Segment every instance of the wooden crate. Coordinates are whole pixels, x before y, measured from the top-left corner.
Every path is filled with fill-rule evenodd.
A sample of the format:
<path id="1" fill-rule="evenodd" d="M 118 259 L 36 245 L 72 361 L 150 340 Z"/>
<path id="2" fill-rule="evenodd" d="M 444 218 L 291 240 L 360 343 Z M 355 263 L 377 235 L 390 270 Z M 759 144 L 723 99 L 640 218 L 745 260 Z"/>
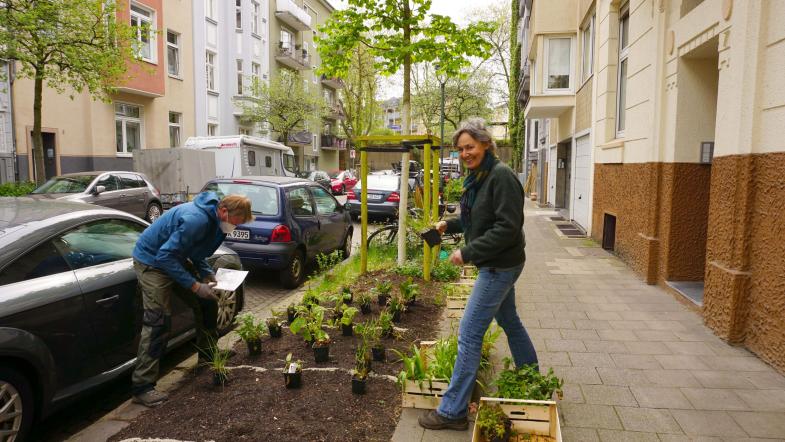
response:
<path id="1" fill-rule="evenodd" d="M 461 274 L 461 278 L 472 279 L 476 279 L 479 270 L 475 266 L 471 265 L 464 265 L 462 268 Z"/>
<path id="2" fill-rule="evenodd" d="M 510 440 L 520 442 L 527 440 L 521 435 L 526 434 L 532 435 L 529 441 L 536 442 L 562 442 L 557 405 L 555 401 L 542 401 L 481 397 L 480 402 L 480 409 L 483 405 L 495 403 L 500 405 L 512 422 L 512 430 L 520 435 Z M 471 442 L 487 442 L 480 435 L 479 429 L 475 426 Z"/>
<path id="3" fill-rule="evenodd" d="M 418 381 L 406 381 L 402 394 L 402 408 L 429 409 L 434 409 L 438 408 L 442 397 L 448 386 L 447 380 L 436 380 L 432 381 L 422 381 L 422 387 Z"/>
<path id="4" fill-rule="evenodd" d="M 460 318 L 462 317 L 471 292 L 468 284 L 453 283 L 458 289 L 458 293 L 446 296 L 446 302 L 447 318 Z"/>

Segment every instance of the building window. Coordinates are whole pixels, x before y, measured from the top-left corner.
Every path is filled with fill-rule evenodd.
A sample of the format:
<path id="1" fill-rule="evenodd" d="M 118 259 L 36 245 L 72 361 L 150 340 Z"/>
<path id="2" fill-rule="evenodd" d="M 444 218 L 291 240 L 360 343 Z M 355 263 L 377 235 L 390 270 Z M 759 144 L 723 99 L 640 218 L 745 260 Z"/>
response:
<path id="1" fill-rule="evenodd" d="M 582 81 L 585 82 L 593 73 L 594 40 L 594 15 L 586 22 L 586 27 L 581 30 L 582 38 Z"/>
<path id="2" fill-rule="evenodd" d="M 238 31 L 242 29 L 242 0 L 235 0 L 236 5 L 235 6 L 235 16 L 236 20 L 235 27 Z"/>
<path id="3" fill-rule="evenodd" d="M 628 64 L 629 46 L 629 4 L 624 4 L 621 9 L 619 16 L 619 57 L 617 87 L 617 123 L 616 127 L 617 137 L 622 136 L 625 129 L 626 117 L 626 93 Z"/>
<path id="4" fill-rule="evenodd" d="M 243 76 L 243 60 L 239 59 L 236 62 L 236 67 L 237 89 L 237 95 L 243 95 L 244 91 Z"/>
<path id="5" fill-rule="evenodd" d="M 252 73 L 253 83 L 258 86 L 260 79 L 261 81 L 261 65 L 257 63 L 252 63 L 252 70 L 251 68 Z"/>
<path id="6" fill-rule="evenodd" d="M 546 53 L 547 60 L 546 65 L 547 72 L 545 74 L 544 78 L 546 82 L 545 90 L 565 90 L 571 88 L 571 38 L 566 37 L 564 38 L 552 38 L 546 39 L 547 46 Z"/>
<path id="7" fill-rule="evenodd" d="M 120 103 L 115 103 L 115 110 L 116 132 L 116 149 L 118 154 L 131 154 L 133 151 L 141 148 L 142 130 L 142 121 L 140 115 L 140 107 L 132 105 Z"/>
<path id="8" fill-rule="evenodd" d="M 132 3 L 131 8 L 131 18 L 130 25 L 133 30 L 135 42 L 134 43 L 137 54 L 142 60 L 154 63 L 156 62 L 155 39 L 154 16 L 154 12 Z"/>
<path id="9" fill-rule="evenodd" d="M 252 130 L 248 128 L 242 127 L 240 127 L 239 130 L 239 134 L 242 135 L 252 135 Z"/>
<path id="10" fill-rule="evenodd" d="M 292 43 L 292 35 L 289 31 L 281 30 L 280 35 L 280 48 L 286 51 L 293 51 L 294 47 Z"/>
<path id="11" fill-rule="evenodd" d="M 206 51 L 206 82 L 208 91 L 217 92 L 216 86 L 215 69 L 215 62 L 216 54 L 210 51 Z"/>
<path id="12" fill-rule="evenodd" d="M 205 0 L 205 14 L 207 18 L 212 20 L 216 20 L 217 17 L 216 12 L 216 1 L 218 0 Z"/>
<path id="13" fill-rule="evenodd" d="M 167 63 L 169 75 L 179 77 L 180 73 L 180 35 L 171 31 L 167 31 Z"/>
<path id="14" fill-rule="evenodd" d="M 174 112 L 169 112 L 169 124 L 168 122 L 169 131 L 170 147 L 180 147 L 181 128 L 182 114 Z"/>
<path id="15" fill-rule="evenodd" d="M 218 130 L 218 124 L 208 123 L 207 128 L 207 135 L 210 136 L 217 136 Z"/>
<path id="16" fill-rule="evenodd" d="M 253 10 L 251 26 L 251 33 L 259 35 L 259 23 L 260 19 L 261 11 L 260 5 L 258 1 L 252 1 L 252 10 Z"/>

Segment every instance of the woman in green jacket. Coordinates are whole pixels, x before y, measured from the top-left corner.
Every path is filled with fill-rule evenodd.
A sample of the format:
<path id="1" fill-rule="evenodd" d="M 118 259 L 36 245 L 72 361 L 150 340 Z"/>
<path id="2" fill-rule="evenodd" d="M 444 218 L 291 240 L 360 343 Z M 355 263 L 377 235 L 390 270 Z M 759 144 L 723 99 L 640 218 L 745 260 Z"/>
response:
<path id="1" fill-rule="evenodd" d="M 523 222 L 524 195 L 522 187 L 513 171 L 496 157 L 494 140 L 481 119 L 473 119 L 463 123 L 453 138 L 453 144 L 458 149 L 463 165 L 470 171 L 464 182 L 460 218 L 448 222 L 440 221 L 436 227 L 441 233 L 463 231 L 466 245 L 452 253 L 449 260 L 455 264 L 474 263 L 480 270 L 460 324 L 458 342 L 458 354 L 450 383 L 437 410 L 433 410 L 421 416 L 419 422 L 422 427 L 435 430 L 447 429 L 464 430 L 468 428 L 467 408 L 479 367 L 483 337 L 493 319 L 504 329 L 516 365 L 537 364 L 537 356 L 531 341 L 516 311 L 514 284 L 522 272 L 525 260 Z"/>

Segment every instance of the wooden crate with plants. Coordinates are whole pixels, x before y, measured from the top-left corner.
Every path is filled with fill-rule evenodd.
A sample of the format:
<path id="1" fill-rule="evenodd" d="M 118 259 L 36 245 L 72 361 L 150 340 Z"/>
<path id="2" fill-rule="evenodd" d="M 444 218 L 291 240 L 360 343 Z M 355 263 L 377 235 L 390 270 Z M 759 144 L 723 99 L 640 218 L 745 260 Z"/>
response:
<path id="1" fill-rule="evenodd" d="M 473 265 L 464 265 L 461 269 L 461 279 L 471 279 L 473 280 L 477 278 L 479 271 L 477 267 Z"/>
<path id="2" fill-rule="evenodd" d="M 544 442 L 561 441 L 560 426 L 556 399 L 561 398 L 563 381 L 555 376 L 551 368 L 543 375 L 535 365 L 523 365 L 517 368 L 510 358 L 503 358 L 504 367 L 492 383 L 495 388 L 495 397 L 480 397 L 472 442 L 489 441 L 539 441 Z"/>
<path id="3" fill-rule="evenodd" d="M 508 441 L 555 442 L 562 442 L 557 406 L 555 401 L 546 401 L 482 397 L 480 400 L 472 438 L 472 442 Z"/>

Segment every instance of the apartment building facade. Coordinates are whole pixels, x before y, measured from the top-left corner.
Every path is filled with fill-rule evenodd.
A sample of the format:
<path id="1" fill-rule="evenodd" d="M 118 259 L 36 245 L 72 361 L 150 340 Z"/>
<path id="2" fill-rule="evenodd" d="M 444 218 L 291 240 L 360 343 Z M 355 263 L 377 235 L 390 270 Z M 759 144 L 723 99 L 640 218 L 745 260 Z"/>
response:
<path id="1" fill-rule="evenodd" d="M 87 93 L 77 94 L 71 99 L 68 93 L 60 94 L 49 88 L 44 88 L 42 123 L 45 170 L 40 172 L 46 177 L 72 172 L 95 170 L 132 170 L 132 152 L 137 149 L 170 147 L 181 143 L 185 137 L 194 133 L 194 97 L 191 10 L 191 0 L 134 0 L 126 4 L 128 8 L 118 12 L 118 18 L 138 29 L 139 64 L 130 64 L 127 81 L 117 87 L 117 92 L 109 103 L 93 100 Z M 32 156 L 33 98 L 33 82 L 29 79 L 16 79 L 12 85 L 17 177 L 21 181 L 34 179 Z M 151 32 L 143 32 L 148 26 Z"/>
<path id="2" fill-rule="evenodd" d="M 346 164 L 346 139 L 337 136 L 338 132 L 339 120 L 343 118 L 338 101 L 339 93 L 344 85 L 340 80 L 317 75 L 315 70 L 321 63 L 314 39 L 319 27 L 325 24 L 334 9 L 327 0 L 270 0 L 270 30 L 271 42 L 269 60 L 273 77 L 283 68 L 298 72 L 303 79 L 305 87 L 321 96 L 328 108 L 328 112 L 321 123 L 321 127 L 310 127 L 306 125 L 299 130 L 289 134 L 289 140 L 281 140 L 293 148 L 301 170 L 319 170 L 333 171 L 339 169 L 339 164 Z"/>
<path id="3" fill-rule="evenodd" d="M 745 346 L 781 370 L 785 370 L 785 260 L 785 243 L 781 219 L 785 211 L 785 138 L 785 87 L 782 81 L 785 63 L 785 2 L 761 0 L 628 0 L 568 0 L 549 2 L 535 0 L 530 6 L 529 48 L 525 49 L 530 66 L 531 94 L 525 102 L 527 118 L 549 118 L 548 143 L 558 148 L 562 140 L 574 139 L 573 150 L 579 150 L 577 140 L 588 135 L 592 199 L 588 232 L 606 248 L 614 251 L 651 284 L 663 284 L 700 305 L 706 324 L 725 340 Z M 553 93 L 552 87 L 567 84 L 571 93 Z"/>
<path id="4" fill-rule="evenodd" d="M 241 110 L 237 102 L 250 95 L 253 81 L 267 81 L 270 75 L 269 52 L 269 9 L 266 0 L 194 0 L 192 16 L 194 27 L 194 50 L 193 65 L 195 93 L 196 136 L 242 135 L 266 135 L 264 127 L 241 121 Z"/>
<path id="5" fill-rule="evenodd" d="M 6 60 L 0 60 L 0 184 L 14 181 L 16 168 L 15 153 L 13 139 L 13 115 L 11 85 L 11 66 Z"/>

